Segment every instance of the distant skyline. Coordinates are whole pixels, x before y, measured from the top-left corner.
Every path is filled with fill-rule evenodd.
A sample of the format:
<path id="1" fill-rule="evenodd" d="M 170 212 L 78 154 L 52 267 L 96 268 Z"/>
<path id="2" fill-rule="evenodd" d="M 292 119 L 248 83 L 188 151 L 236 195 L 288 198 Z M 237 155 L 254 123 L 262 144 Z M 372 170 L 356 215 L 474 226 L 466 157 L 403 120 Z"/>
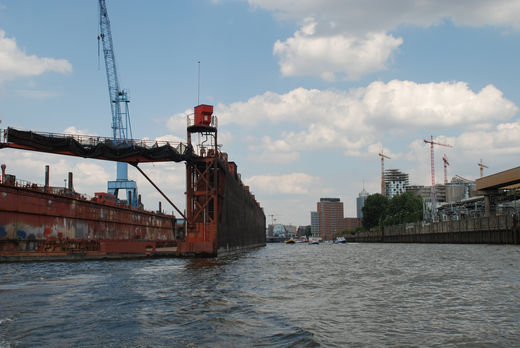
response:
<path id="1" fill-rule="evenodd" d="M 422 140 L 432 138 L 454 147 L 435 149 L 436 183 L 443 183 L 442 154 L 449 159 L 448 176 L 458 175 L 470 179 L 479 178 L 479 160 L 486 164 L 485 175 L 518 166 L 520 127 L 519 111 L 520 1 L 493 0 L 431 1 L 314 1 L 260 0 L 138 1 L 106 0 L 111 23 L 120 83 L 130 94 L 130 110 L 134 138 L 185 140 L 185 115 L 197 104 L 197 61 L 201 62 L 200 102 L 214 105 L 219 122 L 219 141 L 268 215 L 275 213 L 280 224 L 310 225 L 310 215 L 321 197 L 339 197 L 345 205 L 345 216 L 356 217 L 356 199 L 364 187 L 369 193 L 380 192 L 380 150 L 392 158 L 385 161 L 385 169 L 398 169 L 410 175 L 410 184 L 431 186 L 429 146 Z M 0 125 L 45 132 L 90 134 L 109 136 L 111 118 L 103 55 L 98 56 L 98 1 L 28 0 L 0 0 Z M 75 173 L 75 190 L 89 194 L 106 190 L 106 181 L 115 179 L 115 163 L 11 150 L 0 150 L 0 163 L 7 163 L 7 172 L 26 180 L 42 183 L 45 164 L 51 166 L 51 185 L 62 186 L 69 170 Z M 185 165 L 172 163 L 141 166 L 180 208 L 185 208 Z M 135 169 L 129 168 L 129 178 L 136 180 L 146 208 L 157 209 L 159 200 L 165 210 L 173 210 Z"/>

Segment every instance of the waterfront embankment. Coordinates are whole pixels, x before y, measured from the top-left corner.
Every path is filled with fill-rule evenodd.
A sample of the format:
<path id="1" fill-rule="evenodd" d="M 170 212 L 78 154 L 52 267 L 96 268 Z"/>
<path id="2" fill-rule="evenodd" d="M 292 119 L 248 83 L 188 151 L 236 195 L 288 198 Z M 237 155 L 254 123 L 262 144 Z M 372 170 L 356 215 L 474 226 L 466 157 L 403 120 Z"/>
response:
<path id="1" fill-rule="evenodd" d="M 384 227 L 378 230 L 362 231 L 346 236 L 347 241 L 352 242 L 415 243 L 455 243 L 482 244 L 520 244 L 520 232 L 518 216 L 510 215 L 469 218 L 464 218 L 459 220 L 438 222 L 434 223 L 413 223 Z"/>

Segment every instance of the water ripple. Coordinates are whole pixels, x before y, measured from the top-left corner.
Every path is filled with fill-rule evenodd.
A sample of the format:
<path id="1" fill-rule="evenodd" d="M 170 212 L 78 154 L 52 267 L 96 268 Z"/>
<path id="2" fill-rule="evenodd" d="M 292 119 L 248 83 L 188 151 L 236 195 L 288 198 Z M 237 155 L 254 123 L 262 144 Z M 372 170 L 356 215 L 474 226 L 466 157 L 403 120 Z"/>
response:
<path id="1" fill-rule="evenodd" d="M 20 346 L 195 347 L 474 347 L 508 347 L 517 345 L 520 340 L 518 325 L 520 321 L 520 248 L 516 246 L 405 244 L 289 245 L 279 244 L 231 257 L 195 260 L 175 259 L 57 263 L 0 264 L 0 347 Z"/>

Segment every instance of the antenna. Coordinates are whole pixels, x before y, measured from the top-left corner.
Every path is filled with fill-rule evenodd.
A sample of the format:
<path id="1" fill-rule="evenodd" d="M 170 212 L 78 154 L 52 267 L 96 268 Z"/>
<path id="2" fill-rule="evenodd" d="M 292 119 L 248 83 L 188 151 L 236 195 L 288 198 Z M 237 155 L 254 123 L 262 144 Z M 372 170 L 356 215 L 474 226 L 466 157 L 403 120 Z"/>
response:
<path id="1" fill-rule="evenodd" d="M 197 101 L 197 105 L 200 105 L 200 61 L 196 62 L 198 63 L 198 90 Z"/>

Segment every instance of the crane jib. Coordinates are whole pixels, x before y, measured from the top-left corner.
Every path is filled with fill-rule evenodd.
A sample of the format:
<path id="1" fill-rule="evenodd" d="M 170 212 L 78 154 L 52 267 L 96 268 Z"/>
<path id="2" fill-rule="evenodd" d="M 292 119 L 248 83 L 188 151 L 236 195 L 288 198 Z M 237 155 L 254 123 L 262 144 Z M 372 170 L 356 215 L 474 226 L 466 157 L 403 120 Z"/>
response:
<path id="1" fill-rule="evenodd" d="M 113 42 L 112 37 L 109 17 L 104 0 L 99 0 L 100 14 L 100 38 L 102 42 L 108 85 L 111 111 L 112 115 L 112 122 L 111 126 L 114 139 L 132 139 L 131 124 L 128 106 L 129 100 L 127 92 L 120 89 L 113 46 Z"/>

